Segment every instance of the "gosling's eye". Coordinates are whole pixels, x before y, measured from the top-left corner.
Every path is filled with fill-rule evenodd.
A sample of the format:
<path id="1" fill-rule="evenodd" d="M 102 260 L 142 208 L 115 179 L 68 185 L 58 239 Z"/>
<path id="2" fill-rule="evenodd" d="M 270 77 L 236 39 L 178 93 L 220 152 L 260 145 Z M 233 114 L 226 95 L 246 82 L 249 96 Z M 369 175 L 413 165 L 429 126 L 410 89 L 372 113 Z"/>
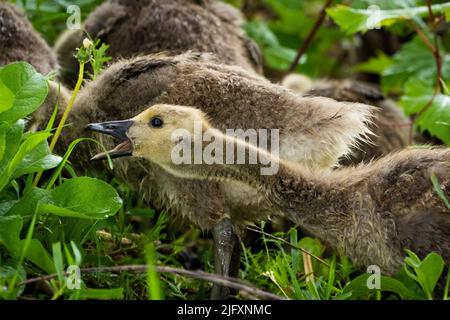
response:
<path id="1" fill-rule="evenodd" d="M 160 117 L 155 117 L 151 119 L 150 124 L 151 126 L 155 128 L 159 128 L 163 126 L 164 122 L 163 121 Z"/>

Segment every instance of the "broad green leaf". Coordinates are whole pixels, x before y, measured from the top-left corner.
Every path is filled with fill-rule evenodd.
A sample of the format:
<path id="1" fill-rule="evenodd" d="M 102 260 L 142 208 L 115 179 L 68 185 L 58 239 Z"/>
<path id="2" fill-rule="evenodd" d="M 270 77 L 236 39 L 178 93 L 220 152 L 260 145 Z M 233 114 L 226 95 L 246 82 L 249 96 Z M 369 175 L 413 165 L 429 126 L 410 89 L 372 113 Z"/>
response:
<path id="1" fill-rule="evenodd" d="M 380 75 L 389 67 L 390 67 L 393 62 L 391 58 L 382 52 L 380 52 L 377 56 L 370 59 L 369 60 L 354 67 L 354 70 L 358 72 L 363 72 L 372 73 Z"/>
<path id="2" fill-rule="evenodd" d="M 450 95 L 437 94 L 434 98 L 432 103 L 430 107 L 425 110 L 416 120 L 415 124 L 423 131 L 426 129 L 434 136 L 440 139 L 450 146 Z"/>
<path id="3" fill-rule="evenodd" d="M 0 124 L 0 163 L 2 160 L 5 152 L 6 146 L 6 137 L 7 129 L 6 123 L 2 123 L 4 124 Z"/>
<path id="4" fill-rule="evenodd" d="M 6 214 L 18 201 L 19 200 L 12 200 L 8 201 L 4 201 L 0 202 L 0 216 L 2 216 Z"/>
<path id="5" fill-rule="evenodd" d="M 416 280 L 421 286 L 428 298 L 432 299 L 435 287 L 444 269 L 445 264 L 443 258 L 435 252 L 432 252 L 425 257 L 422 261 L 414 254 L 408 250 L 409 257 L 404 260 L 414 271 Z"/>
<path id="6" fill-rule="evenodd" d="M 12 158 L 5 171 L 0 178 L 0 190 L 2 190 L 14 176 L 15 171 L 19 165 L 24 159 L 26 156 L 31 157 L 30 155 L 34 150 L 37 146 L 47 139 L 51 134 L 44 132 L 34 134 L 30 135 L 20 146 L 13 158 Z"/>
<path id="7" fill-rule="evenodd" d="M 367 281 L 371 275 L 369 274 L 362 274 L 351 281 L 344 289 L 343 293 L 352 293 L 351 299 L 356 299 L 360 297 L 365 296 L 374 291 L 374 289 L 369 289 L 367 285 Z M 417 298 L 413 293 L 408 290 L 401 282 L 395 279 L 385 276 L 381 276 L 380 281 L 381 287 L 381 291 L 392 292 L 397 294 L 403 299 L 413 299 Z"/>
<path id="8" fill-rule="evenodd" d="M 405 88 L 405 94 L 400 100 L 400 104 L 403 108 L 406 114 L 410 115 L 414 114 L 418 114 L 415 123 L 422 132 L 426 130 L 434 136 L 440 139 L 450 146 L 450 96 L 442 94 L 434 94 L 433 88 L 425 82 L 413 78 L 406 83 Z"/>
<path id="9" fill-rule="evenodd" d="M 12 108 L 14 102 L 14 98 L 15 98 L 13 94 L 9 88 L 5 86 L 2 80 L 0 78 L 0 113 L 8 110 Z"/>
<path id="10" fill-rule="evenodd" d="M 33 215 L 39 202 L 46 203 L 50 202 L 51 191 L 49 191 L 38 188 L 33 188 L 24 194 L 22 197 L 7 213 L 9 215 L 29 216 Z"/>
<path id="11" fill-rule="evenodd" d="M 414 7 L 410 7 L 399 9 L 395 9 L 383 10 L 375 6 L 371 6 L 367 9 L 356 9 L 342 5 L 338 5 L 327 10 L 328 15 L 348 34 L 353 34 L 359 32 L 365 32 L 369 30 L 389 26 L 403 20 L 411 20 L 415 16 L 421 16 L 428 15 L 428 9 L 426 6 Z M 450 7 L 450 3 L 443 4 L 436 4 L 432 6 L 433 13 L 438 13 L 442 12 Z"/>
<path id="12" fill-rule="evenodd" d="M 4 245 L 13 256 L 19 256 L 21 247 L 20 242 L 20 234 L 22 227 L 23 222 L 22 217 L 18 216 L 0 216 L 0 244 Z"/>
<path id="13" fill-rule="evenodd" d="M 450 22 L 450 7 L 445 9 L 445 13 L 446 21 L 449 22 Z"/>
<path id="14" fill-rule="evenodd" d="M 122 205 L 122 201 L 115 189 L 108 184 L 100 180 L 86 177 L 80 177 L 67 180 L 60 186 L 51 191 L 51 202 L 42 204 L 39 209 L 41 213 L 45 212 L 68 217 L 72 217 L 94 219 L 104 219 L 115 214 L 119 210 Z"/>
<path id="15" fill-rule="evenodd" d="M 249 22 L 244 25 L 244 28 L 250 37 L 254 39 L 259 45 L 263 47 L 268 46 L 273 46 L 271 47 L 279 46 L 279 42 L 276 36 L 265 22 L 256 20 L 256 21 Z"/>
<path id="16" fill-rule="evenodd" d="M 6 176 L 6 171 L 8 167 L 10 160 L 15 156 L 16 152 L 19 147 L 21 139 L 23 134 L 24 126 L 24 120 L 19 120 L 18 122 L 7 128 L 4 127 L 5 123 L 1 126 L 5 129 L 5 145 L 2 158 L 0 160 L 0 180 L 2 179 L 1 177 Z"/>
<path id="17" fill-rule="evenodd" d="M 50 255 L 39 240 L 35 239 L 31 239 L 29 243 L 28 249 L 25 255 L 26 260 L 27 259 L 49 274 L 55 273 L 55 268 L 52 260 Z M 24 245 L 25 241 L 26 240 L 22 240 L 20 245 Z"/>
<path id="18" fill-rule="evenodd" d="M 292 49 L 281 46 L 274 47 L 268 47 L 263 50 L 264 55 L 266 64 L 272 68 L 276 70 L 287 70 L 290 66 L 294 60 L 296 56 L 296 51 Z M 308 55 L 304 55 L 299 63 L 305 63 L 306 60 Z"/>
<path id="19" fill-rule="evenodd" d="M 27 154 L 16 168 L 13 175 L 13 178 L 19 177 L 23 175 L 47 170 L 52 169 L 58 166 L 62 158 L 58 156 L 51 154 L 47 141 L 43 141 L 33 150 Z"/>
<path id="20" fill-rule="evenodd" d="M 3 84 L 11 93 L 14 97 L 13 105 L 7 110 L 1 113 L 0 114 L 0 121 L 4 121 L 9 123 L 13 123 L 27 116 L 36 110 L 44 101 L 48 93 L 48 89 L 47 82 L 44 76 L 36 72 L 32 66 L 23 62 L 10 64 L 0 69 L 0 80 Z"/>
<path id="21" fill-rule="evenodd" d="M 436 64 L 432 53 L 423 43 L 420 39 L 416 37 L 411 41 L 402 46 L 399 52 L 394 55 L 392 59 L 392 64 L 383 71 L 382 76 L 383 76 L 382 83 L 384 89 L 387 90 L 395 89 L 397 87 L 403 87 L 404 83 L 411 78 L 419 79 L 419 80 L 432 83 L 431 87 L 436 82 Z M 443 69 L 446 69 L 450 67 L 450 56 L 447 54 L 443 56 Z"/>

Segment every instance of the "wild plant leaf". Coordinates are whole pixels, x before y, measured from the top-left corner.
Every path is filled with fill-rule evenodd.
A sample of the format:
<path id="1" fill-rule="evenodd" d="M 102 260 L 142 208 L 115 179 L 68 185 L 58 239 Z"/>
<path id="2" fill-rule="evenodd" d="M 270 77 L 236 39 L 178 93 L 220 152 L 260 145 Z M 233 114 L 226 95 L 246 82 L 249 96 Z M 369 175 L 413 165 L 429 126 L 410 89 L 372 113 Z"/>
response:
<path id="1" fill-rule="evenodd" d="M 5 171 L 8 169 L 9 162 L 13 157 L 19 147 L 21 139 L 23 134 L 24 126 L 24 120 L 20 120 L 11 126 L 4 123 L 0 128 L 4 128 L 5 132 L 5 145 L 2 156 L 0 160 L 0 181 L 2 176 L 6 175 Z"/>
<path id="2" fill-rule="evenodd" d="M 406 258 L 405 261 L 408 266 L 412 268 L 415 275 L 415 280 L 418 282 L 429 299 L 432 299 L 435 288 L 438 281 L 443 272 L 445 263 L 442 257 L 436 253 L 432 252 L 426 256 L 422 261 L 414 254 L 408 250 L 409 257 Z M 405 267 L 407 271 L 409 267 Z"/>
<path id="3" fill-rule="evenodd" d="M 44 132 L 34 134 L 30 135 L 20 146 L 16 153 L 15 153 L 13 157 L 7 165 L 6 169 L 0 177 L 0 191 L 4 188 L 14 176 L 15 171 L 23 160 L 32 153 L 35 148 L 49 137 L 51 134 Z"/>
<path id="4" fill-rule="evenodd" d="M 25 255 L 25 258 L 30 261 L 43 270 L 48 274 L 55 273 L 55 268 L 52 260 L 50 255 L 39 240 L 35 239 L 31 239 L 28 249 Z M 26 240 L 22 240 L 20 244 L 23 245 Z"/>
<path id="5" fill-rule="evenodd" d="M 327 10 L 328 14 L 340 28 L 350 35 L 359 32 L 365 32 L 372 29 L 390 26 L 400 21 L 406 20 L 410 20 L 415 16 L 421 16 L 428 15 L 428 10 L 427 6 L 413 7 L 409 7 L 398 9 L 389 9 L 385 10 L 375 7 L 370 7 L 366 9 L 356 9 L 342 5 L 338 5 Z M 432 6 L 432 9 L 435 14 L 442 12 L 450 7 L 450 3 L 443 4 L 436 4 Z"/>
<path id="6" fill-rule="evenodd" d="M 52 252 L 54 269 L 55 269 L 58 276 L 59 281 L 62 282 L 64 279 L 64 261 L 62 253 L 61 244 L 60 242 L 56 242 L 58 243 L 53 243 L 52 248 Z"/>
<path id="7" fill-rule="evenodd" d="M 437 193 L 444 203 L 449 210 L 450 210 L 450 204 L 449 200 L 446 196 L 440 184 L 438 177 L 434 174 L 431 176 L 431 180 L 436 193 Z"/>
<path id="8" fill-rule="evenodd" d="M 23 175 L 47 170 L 52 169 L 58 166 L 62 158 L 58 156 L 51 154 L 47 141 L 42 141 L 30 152 L 25 156 L 16 168 L 12 177 L 14 178 L 19 177 Z"/>
<path id="9" fill-rule="evenodd" d="M 24 62 L 18 62 L 0 68 L 0 80 L 3 84 L 11 93 L 14 97 L 13 105 L 5 111 L 0 114 L 0 121 L 12 123 L 27 116 L 36 110 L 44 101 L 48 93 L 48 89 L 47 82 L 44 76 L 35 71 L 35 69 L 30 65 Z"/>
<path id="10" fill-rule="evenodd" d="M 2 160 L 5 152 L 6 146 L 6 136 L 7 130 L 8 128 L 6 123 L 2 123 L 4 124 L 0 124 L 0 164 Z"/>
<path id="11" fill-rule="evenodd" d="M 411 41 L 402 46 L 402 48 L 392 57 L 392 64 L 383 71 L 382 76 L 383 76 L 382 83 L 384 90 L 388 91 L 396 88 L 397 87 L 403 87 L 404 83 L 411 78 L 420 79 L 418 80 L 434 83 L 436 78 L 436 65 L 433 54 L 431 52 L 417 36 Z M 446 69 L 450 67 L 450 56 L 447 54 L 443 56 L 443 69 Z"/>
<path id="12" fill-rule="evenodd" d="M 244 28 L 249 36 L 253 39 L 262 47 L 270 46 L 275 47 L 280 45 L 277 37 L 265 22 L 256 20 L 256 21 L 249 22 L 244 25 Z"/>
<path id="13" fill-rule="evenodd" d="M 12 108 L 14 101 L 14 95 L 8 87 L 4 85 L 3 81 L 0 78 L 0 113 L 8 110 Z"/>
<path id="14" fill-rule="evenodd" d="M 50 202 L 50 197 L 51 193 L 50 191 L 38 188 L 34 188 L 29 190 L 23 194 L 22 198 L 13 205 L 11 209 L 7 213 L 7 215 L 32 216 L 36 210 L 37 206 L 39 202 L 46 203 Z"/>
<path id="15" fill-rule="evenodd" d="M 10 254 L 17 257 L 20 253 L 21 246 L 20 241 L 20 234 L 22 227 L 23 222 L 22 217 L 15 215 L 17 216 L 0 216 L 0 245 L 4 245 L 8 250 Z"/>
<path id="16" fill-rule="evenodd" d="M 380 75 L 389 67 L 390 67 L 393 62 L 393 60 L 388 56 L 382 52 L 379 52 L 376 57 L 370 58 L 369 60 L 354 67 L 354 70 L 358 72 L 364 72 L 376 74 Z"/>
<path id="17" fill-rule="evenodd" d="M 296 56 L 296 51 L 292 49 L 286 47 L 280 46 L 276 46 L 274 47 L 268 47 L 263 50 L 264 55 L 266 64 L 270 67 L 274 69 L 283 71 L 288 69 L 294 60 Z M 304 55 L 299 63 L 303 63 L 307 60 L 307 55 Z"/>
<path id="18" fill-rule="evenodd" d="M 405 94 L 400 100 L 400 104 L 403 108 L 406 114 L 410 115 L 414 114 L 418 114 L 415 123 L 422 132 L 426 130 L 434 136 L 440 139 L 450 146 L 450 96 L 442 94 L 434 94 L 433 89 L 426 83 L 416 79 L 412 79 L 405 84 Z"/>
<path id="19" fill-rule="evenodd" d="M 345 288 L 343 292 L 344 294 L 348 293 L 352 294 L 351 298 L 354 299 L 366 296 L 372 292 L 373 292 L 377 289 L 369 289 L 367 285 L 367 281 L 371 275 L 369 274 L 363 274 L 353 279 Z M 392 292 L 397 294 L 403 299 L 413 299 L 417 298 L 413 293 L 409 291 L 407 287 L 404 286 L 404 284 L 397 280 L 386 276 L 380 276 L 381 291 Z"/>
<path id="20" fill-rule="evenodd" d="M 86 177 L 80 177 L 67 180 L 61 185 L 51 191 L 51 201 L 46 203 L 41 204 L 39 209 L 41 213 L 51 213 L 57 215 L 68 217 L 72 217 L 90 219 L 105 219 L 117 213 L 122 205 L 122 201 L 115 189 L 108 184 L 100 180 Z"/>
<path id="21" fill-rule="evenodd" d="M 0 216 L 4 216 L 7 212 L 11 210 L 11 208 L 19 201 L 17 200 L 11 200 L 7 201 L 4 201 L 0 202 Z"/>

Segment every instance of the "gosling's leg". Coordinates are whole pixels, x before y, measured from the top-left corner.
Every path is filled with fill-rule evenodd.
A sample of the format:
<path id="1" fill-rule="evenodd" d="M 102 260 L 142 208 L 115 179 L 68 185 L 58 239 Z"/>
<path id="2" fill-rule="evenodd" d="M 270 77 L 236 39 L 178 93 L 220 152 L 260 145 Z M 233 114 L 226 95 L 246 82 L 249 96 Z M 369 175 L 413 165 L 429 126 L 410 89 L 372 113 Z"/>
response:
<path id="1" fill-rule="evenodd" d="M 220 275 L 225 276 L 238 277 L 240 258 L 240 244 L 238 235 L 237 235 L 235 227 L 229 218 L 224 218 L 217 223 L 212 230 L 214 242 L 215 266 L 215 272 Z M 214 284 L 211 295 L 211 300 L 224 300 L 230 298 L 232 298 L 234 293 L 232 289 Z"/>

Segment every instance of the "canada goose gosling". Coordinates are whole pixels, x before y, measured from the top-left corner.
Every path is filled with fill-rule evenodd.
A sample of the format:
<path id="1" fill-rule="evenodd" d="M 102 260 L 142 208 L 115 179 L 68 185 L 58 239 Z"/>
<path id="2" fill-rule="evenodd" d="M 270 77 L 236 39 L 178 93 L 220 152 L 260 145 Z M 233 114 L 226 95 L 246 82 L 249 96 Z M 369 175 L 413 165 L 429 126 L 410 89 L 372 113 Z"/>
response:
<path id="1" fill-rule="evenodd" d="M 450 212 L 433 188 L 431 174 L 437 177 L 446 196 L 450 197 L 450 149 L 407 150 L 366 165 L 324 173 L 311 171 L 303 166 L 283 161 L 261 149 L 211 128 L 204 114 L 198 109 L 169 105 L 155 105 L 132 119 L 88 125 L 88 129 L 111 135 L 121 140 L 120 144 L 108 154 L 112 157 L 133 156 L 146 158 L 179 177 L 220 180 L 237 180 L 251 185 L 259 189 L 269 203 L 293 221 L 300 224 L 334 248 L 350 257 L 355 263 L 366 266 L 379 265 L 386 274 L 397 271 L 403 260 L 405 247 L 423 256 L 430 251 L 436 251 L 448 259 L 450 255 Z M 207 132 L 216 142 L 233 144 L 235 148 L 244 147 L 246 153 L 256 152 L 259 160 L 256 164 L 173 164 L 173 149 L 180 143 L 193 144 L 198 137 L 193 136 L 195 123 L 202 123 L 203 133 Z M 279 163 L 279 169 L 274 175 L 262 175 L 261 170 L 268 159 Z M 99 154 L 93 159 L 104 159 L 106 154 Z M 209 143 L 201 145 L 206 148 Z"/>

